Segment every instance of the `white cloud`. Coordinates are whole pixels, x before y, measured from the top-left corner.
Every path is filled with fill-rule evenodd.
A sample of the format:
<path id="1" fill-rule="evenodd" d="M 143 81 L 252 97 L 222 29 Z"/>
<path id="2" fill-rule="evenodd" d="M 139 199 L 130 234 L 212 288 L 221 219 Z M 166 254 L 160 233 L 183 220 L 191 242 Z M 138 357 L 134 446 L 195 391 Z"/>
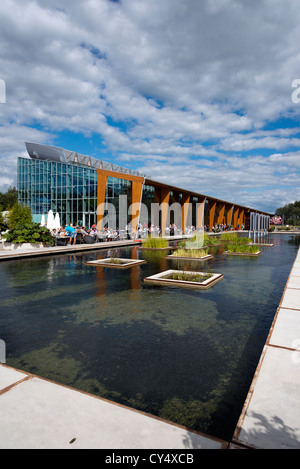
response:
<path id="1" fill-rule="evenodd" d="M 16 181 L 13 175 L 17 156 L 22 154 L 25 140 L 53 143 L 61 131 L 72 131 L 89 137 L 94 134 L 100 135 L 108 151 L 114 152 L 119 159 L 159 179 L 165 173 L 165 180 L 181 186 L 192 186 L 201 192 L 246 204 L 252 202 L 257 208 L 276 207 L 278 186 L 287 199 L 299 196 L 297 148 L 299 144 L 297 121 L 300 107 L 292 103 L 292 81 L 300 76 L 299 64 L 300 14 L 297 0 L 269 0 L 242 2 L 235 0 L 192 0 L 185 2 L 178 0 L 123 0 L 119 3 L 106 0 L 88 0 L 84 2 L 58 0 L 2 0 L 0 7 L 0 76 L 6 83 L 6 104 L 0 104 L 1 170 L 0 191 Z M 294 119 L 295 125 L 282 122 L 276 125 L 276 119 Z"/>

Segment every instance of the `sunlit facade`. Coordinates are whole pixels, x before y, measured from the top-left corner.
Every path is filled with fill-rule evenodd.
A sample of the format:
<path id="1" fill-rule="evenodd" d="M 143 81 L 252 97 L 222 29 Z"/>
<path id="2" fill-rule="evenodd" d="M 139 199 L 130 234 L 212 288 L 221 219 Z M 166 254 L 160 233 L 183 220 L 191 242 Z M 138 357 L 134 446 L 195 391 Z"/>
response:
<path id="1" fill-rule="evenodd" d="M 18 201 L 31 207 L 34 222 L 40 223 L 43 215 L 47 218 L 49 210 L 59 214 L 62 227 L 69 223 L 91 227 L 94 223 L 101 229 L 105 226 L 123 229 L 129 225 L 134 229 L 140 226 L 158 225 L 163 235 L 170 224 L 174 224 L 184 233 L 188 226 L 199 230 L 205 227 L 211 231 L 215 225 L 224 225 L 248 229 L 257 214 L 261 228 L 269 228 L 270 214 L 234 203 L 225 201 L 156 181 L 140 173 L 93 158 L 60 148 L 32 143 L 25 143 L 30 158 L 18 158 Z"/>

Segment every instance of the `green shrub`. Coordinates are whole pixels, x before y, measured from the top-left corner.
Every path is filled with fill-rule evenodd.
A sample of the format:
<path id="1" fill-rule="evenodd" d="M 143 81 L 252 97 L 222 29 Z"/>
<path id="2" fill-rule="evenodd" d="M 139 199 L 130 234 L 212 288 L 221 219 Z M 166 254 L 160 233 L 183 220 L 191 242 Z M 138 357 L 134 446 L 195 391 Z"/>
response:
<path id="1" fill-rule="evenodd" d="M 17 244 L 22 243 L 41 243 L 50 245 L 54 245 L 54 240 L 52 236 L 50 231 L 46 228 L 39 225 L 35 223 L 27 223 L 25 224 L 19 224 L 13 228 L 9 230 L 7 234 L 3 235 L 3 238 L 8 242 Z"/>

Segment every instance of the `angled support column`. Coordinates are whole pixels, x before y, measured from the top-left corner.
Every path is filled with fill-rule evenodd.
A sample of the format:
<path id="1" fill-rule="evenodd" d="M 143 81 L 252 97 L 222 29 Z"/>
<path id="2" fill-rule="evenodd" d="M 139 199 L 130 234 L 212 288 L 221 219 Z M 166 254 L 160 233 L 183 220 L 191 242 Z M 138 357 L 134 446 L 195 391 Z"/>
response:
<path id="1" fill-rule="evenodd" d="M 226 221 L 227 225 L 231 226 L 232 224 L 232 219 L 233 215 L 234 205 L 232 205 L 234 204 L 230 205 L 228 210 L 227 213 L 227 217 Z"/>
<path id="2" fill-rule="evenodd" d="M 182 196 L 182 231 L 183 235 L 185 233 L 188 216 L 189 212 L 190 196 L 189 194 L 183 193 Z"/>
<path id="3" fill-rule="evenodd" d="M 212 200 L 209 200 L 208 208 L 209 212 L 209 231 L 212 231 L 212 229 L 214 225 L 214 221 L 216 206 L 216 201 Z"/>
<path id="4" fill-rule="evenodd" d="M 170 190 L 167 188 L 163 187 L 159 188 L 155 187 L 154 201 L 157 206 L 158 207 L 154 209 L 156 216 L 155 214 L 156 223 L 159 223 L 161 231 L 161 235 L 163 236 L 165 235 L 166 225 L 168 218 L 169 212 L 169 208 Z M 160 218 L 159 216 L 160 213 Z"/>
<path id="5" fill-rule="evenodd" d="M 106 193 L 107 179 L 107 175 L 103 174 L 101 170 L 97 170 L 97 210 L 96 214 L 97 218 L 97 226 L 98 230 L 102 230 L 103 219 L 104 215 L 105 201 Z"/>
<path id="6" fill-rule="evenodd" d="M 168 217 L 169 205 L 170 194 L 170 190 L 166 188 L 162 188 L 161 191 L 161 233 L 163 237 L 165 235 L 166 225 Z"/>
<path id="7" fill-rule="evenodd" d="M 224 222 L 225 205 L 226 205 L 225 203 L 221 203 L 221 205 L 218 216 L 217 222 L 218 226 L 219 224 L 223 224 Z"/>
<path id="8" fill-rule="evenodd" d="M 244 208 L 240 208 L 239 213 L 238 219 L 238 223 L 241 229 L 242 225 L 246 224 L 244 222 Z"/>
<path id="9" fill-rule="evenodd" d="M 143 183 L 142 181 L 132 180 L 131 185 L 131 226 L 133 230 L 137 230 L 138 226 L 140 209 L 141 209 L 141 199 L 142 195 Z"/>
<path id="10" fill-rule="evenodd" d="M 239 207 L 234 207 L 233 222 L 233 228 L 236 229 L 238 223 L 239 211 Z"/>
<path id="11" fill-rule="evenodd" d="M 196 227 L 197 229 L 201 229 L 204 228 L 204 217 L 205 199 L 207 198 L 203 197 L 198 197 L 198 201 L 196 205 Z"/>

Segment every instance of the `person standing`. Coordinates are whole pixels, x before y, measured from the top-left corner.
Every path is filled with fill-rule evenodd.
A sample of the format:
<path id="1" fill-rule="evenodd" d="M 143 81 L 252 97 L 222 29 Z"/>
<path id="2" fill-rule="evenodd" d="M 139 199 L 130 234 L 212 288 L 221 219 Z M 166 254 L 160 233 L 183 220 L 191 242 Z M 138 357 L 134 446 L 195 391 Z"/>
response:
<path id="1" fill-rule="evenodd" d="M 71 225 L 73 224 L 68 224 L 65 229 L 65 233 L 69 236 L 70 236 L 69 244 L 71 245 L 73 239 L 73 245 L 77 244 L 76 243 L 77 230 Z"/>

